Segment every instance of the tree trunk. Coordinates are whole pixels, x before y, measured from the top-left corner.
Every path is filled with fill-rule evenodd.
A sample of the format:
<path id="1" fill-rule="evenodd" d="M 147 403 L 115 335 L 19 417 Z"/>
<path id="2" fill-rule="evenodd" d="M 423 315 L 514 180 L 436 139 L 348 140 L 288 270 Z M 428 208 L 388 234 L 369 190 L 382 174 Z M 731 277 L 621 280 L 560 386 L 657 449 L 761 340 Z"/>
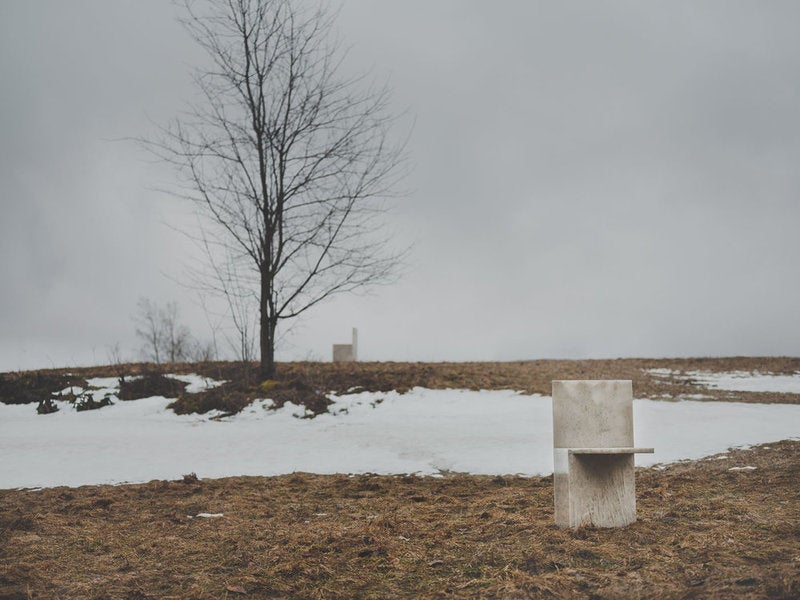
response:
<path id="1" fill-rule="evenodd" d="M 268 317 L 266 321 L 262 316 L 260 339 L 260 360 L 259 375 L 262 380 L 273 379 L 275 373 L 274 350 L 274 342 L 275 326 Z"/>
<path id="2" fill-rule="evenodd" d="M 260 362 L 259 375 L 262 380 L 266 380 L 274 378 L 275 367 L 274 358 L 274 341 L 271 335 L 267 334 L 267 340 L 262 334 L 261 345 L 261 357 Z"/>
<path id="3" fill-rule="evenodd" d="M 260 308 L 260 358 L 259 375 L 262 380 L 273 379 L 275 372 L 274 353 L 276 321 L 269 306 L 270 292 L 270 285 L 267 277 L 262 273 Z"/>

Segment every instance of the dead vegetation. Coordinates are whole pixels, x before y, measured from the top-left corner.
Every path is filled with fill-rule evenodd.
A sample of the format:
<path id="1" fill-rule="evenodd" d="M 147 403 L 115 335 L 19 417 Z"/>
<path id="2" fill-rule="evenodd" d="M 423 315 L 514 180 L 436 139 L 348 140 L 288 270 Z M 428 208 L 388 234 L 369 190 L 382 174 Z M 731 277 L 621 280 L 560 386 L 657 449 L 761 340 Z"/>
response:
<path id="1" fill-rule="evenodd" d="M 552 479 L 455 475 L 438 478 L 296 474 L 269 478 L 238 477 L 203 481 L 190 474 L 175 482 L 35 490 L 0 490 L 0 598 L 148 598 L 295 597 L 326 598 L 374 597 L 767 598 L 800 598 L 800 442 L 788 441 L 731 453 L 726 460 L 706 460 L 637 471 L 639 523 L 617 530 L 559 530 L 552 522 Z M 143 376 L 136 387 L 123 386 L 125 397 L 142 397 L 177 384 L 176 412 L 238 411 L 254 398 L 269 397 L 313 407 L 314 412 L 325 412 L 328 391 L 428 388 L 512 389 L 547 395 L 552 379 L 589 378 L 632 378 L 637 397 L 666 398 L 701 393 L 715 400 L 800 402 L 799 394 L 733 393 L 702 389 L 690 376 L 691 371 L 750 371 L 788 373 L 800 372 L 800 358 L 725 358 L 721 359 L 640 359 L 490 363 L 280 363 L 275 381 L 258 382 L 251 366 L 234 363 L 173 364 L 154 374 L 152 365 L 124 365 L 125 374 Z M 0 374 L 0 400 L 35 402 L 70 385 L 84 387 L 89 377 L 120 377 L 120 366 Z M 199 394 L 186 394 L 184 384 L 161 375 L 192 372 L 230 383 Z M 670 369 L 670 375 L 655 378 L 648 369 Z M 729 471 L 737 465 L 756 469 Z"/>
<path id="2" fill-rule="evenodd" d="M 738 371 L 784 374 L 800 372 L 800 358 L 775 357 L 763 358 L 722 358 L 577 360 L 547 360 L 500 362 L 430 363 L 367 362 L 347 363 L 298 362 L 278 363 L 275 380 L 261 381 L 257 378 L 257 365 L 234 362 L 178 363 L 159 365 L 144 363 L 86 368 L 48 370 L 0 374 L 0 402 L 11 403 L 40 402 L 70 385 L 86 385 L 86 379 L 94 377 L 111 377 L 124 378 L 119 398 L 127 400 L 156 395 L 178 398 L 171 406 L 179 414 L 202 413 L 215 409 L 227 414 L 237 413 L 255 399 L 270 397 L 278 407 L 287 402 L 303 405 L 313 414 L 325 412 L 330 402 L 325 395 L 330 392 L 408 390 L 414 387 L 480 389 L 512 389 L 529 393 L 550 394 L 552 379 L 632 379 L 636 397 L 671 399 L 683 396 L 701 394 L 708 400 L 768 403 L 800 403 L 800 394 L 760 392 L 732 392 L 705 388 L 691 377 L 691 371 L 727 372 Z M 196 373 L 227 383 L 207 391 L 191 394 L 185 392 L 185 384 L 162 375 Z M 673 372 L 666 376 L 653 376 L 650 369 L 668 369 Z"/>
<path id="3" fill-rule="evenodd" d="M 141 376 L 134 378 L 120 378 L 119 396 L 120 400 L 132 400 L 156 396 L 162 396 L 168 398 L 173 398 L 178 396 L 184 392 L 187 384 L 172 378 L 165 377 L 163 374 L 155 371 L 145 371 Z"/>
<path id="4" fill-rule="evenodd" d="M 0 402 L 7 404 L 16 404 L 37 403 L 48 398 L 69 386 L 85 386 L 85 381 L 80 376 L 69 374 L 67 370 L 41 370 L 35 371 L 4 373 L 0 374 Z"/>
<path id="5" fill-rule="evenodd" d="M 269 478 L 239 477 L 204 481 L 190 475 L 176 482 L 157 481 L 138 485 L 0 491 L 0 598 L 234 598 L 469 597 L 492 598 L 562 597 L 575 598 L 798 598 L 800 590 L 800 442 L 783 442 L 731 453 L 728 459 L 680 463 L 663 470 L 637 470 L 638 522 L 626 528 L 561 530 L 553 526 L 551 478 L 490 477 L 457 475 L 438 478 L 296 474 Z M 755 466 L 754 470 L 729 471 L 732 466 Z M 203 518 L 202 513 L 223 515 Z"/>

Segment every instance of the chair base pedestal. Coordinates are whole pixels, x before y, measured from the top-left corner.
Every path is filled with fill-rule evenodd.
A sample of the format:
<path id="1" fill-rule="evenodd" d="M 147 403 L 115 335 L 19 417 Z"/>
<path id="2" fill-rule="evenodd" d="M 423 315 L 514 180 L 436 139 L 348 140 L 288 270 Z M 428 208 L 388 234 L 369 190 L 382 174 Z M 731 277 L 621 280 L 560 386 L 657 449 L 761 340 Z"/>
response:
<path id="1" fill-rule="evenodd" d="M 619 527 L 628 525 L 636 521 L 636 505 L 634 471 L 634 452 L 652 452 L 652 449 L 638 448 L 583 448 L 577 449 L 555 448 L 554 490 L 555 498 L 555 519 L 558 526 L 566 528 L 575 528 L 583 526 L 608 527 Z"/>

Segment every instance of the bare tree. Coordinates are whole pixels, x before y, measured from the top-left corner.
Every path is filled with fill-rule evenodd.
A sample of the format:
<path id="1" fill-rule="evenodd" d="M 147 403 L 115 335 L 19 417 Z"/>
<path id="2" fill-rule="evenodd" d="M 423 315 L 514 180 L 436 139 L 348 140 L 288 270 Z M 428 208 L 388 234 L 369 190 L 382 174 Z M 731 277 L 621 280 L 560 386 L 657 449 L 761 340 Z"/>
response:
<path id="1" fill-rule="evenodd" d="M 217 356 L 215 345 L 213 341 L 208 341 L 202 342 L 198 340 L 192 344 L 191 351 L 189 356 L 190 362 L 207 362 L 215 360 Z"/>
<path id="2" fill-rule="evenodd" d="M 212 262 L 226 262 L 223 271 L 216 269 L 210 278 L 226 293 L 225 278 L 218 273 L 234 273 L 237 284 L 244 284 L 256 301 L 259 323 L 260 375 L 265 378 L 274 375 L 274 351 L 278 324 L 299 315 L 332 295 L 391 280 L 402 253 L 390 250 L 384 230 L 385 200 L 392 195 L 405 170 L 403 143 L 392 143 L 389 131 L 397 120 L 388 111 L 388 88 L 370 85 L 363 76 L 342 78 L 344 53 L 331 35 L 333 19 L 322 4 L 312 11 L 306 4 L 287 0 L 221 0 L 209 6 L 186 2 L 185 28 L 210 56 L 211 66 L 196 73 L 195 80 L 202 99 L 164 129 L 160 139 L 146 145 L 161 158 L 173 163 L 185 177 L 177 194 L 192 200 L 207 225 L 202 236 Z M 244 299 L 241 286 L 234 297 Z"/>
<path id="3" fill-rule="evenodd" d="M 188 360 L 196 349 L 197 345 L 188 328 L 179 322 L 179 311 L 176 302 L 169 302 L 162 308 L 155 303 L 145 298 L 141 298 L 137 304 L 138 311 L 134 318 L 137 326 L 136 333 L 143 343 L 142 351 L 146 358 L 160 364 L 164 359 L 168 362 L 176 362 Z"/>
<path id="4" fill-rule="evenodd" d="M 159 310 L 156 304 L 145 298 L 140 298 L 137 304 L 137 313 L 133 318 L 136 325 L 136 334 L 143 343 L 142 352 L 145 358 L 156 363 L 161 363 L 161 352 L 163 345 L 163 330 L 161 326 Z"/>
<path id="5" fill-rule="evenodd" d="M 179 322 L 179 312 L 177 304 L 173 301 L 166 304 L 164 308 L 160 310 L 160 316 L 161 326 L 163 330 L 163 342 L 162 356 L 170 363 L 188 360 L 195 344 L 188 327 Z"/>
<path id="6" fill-rule="evenodd" d="M 124 383 L 125 373 L 126 369 L 124 367 L 125 362 L 122 357 L 119 343 L 117 342 L 107 347 L 106 352 L 109 365 L 113 367 L 115 374 L 119 380 L 120 384 Z"/>
<path id="7" fill-rule="evenodd" d="M 201 245 L 206 257 L 205 269 L 201 271 L 191 270 L 192 276 L 199 288 L 218 293 L 224 301 L 225 315 L 233 326 L 234 334 L 222 329 L 222 336 L 238 360 L 248 365 L 257 357 L 255 350 L 256 333 L 258 329 L 258 296 L 246 275 L 242 278 L 236 268 L 236 259 L 228 254 L 219 260 L 207 238 L 203 235 Z M 201 301 L 208 320 L 211 313 L 204 300 Z"/>

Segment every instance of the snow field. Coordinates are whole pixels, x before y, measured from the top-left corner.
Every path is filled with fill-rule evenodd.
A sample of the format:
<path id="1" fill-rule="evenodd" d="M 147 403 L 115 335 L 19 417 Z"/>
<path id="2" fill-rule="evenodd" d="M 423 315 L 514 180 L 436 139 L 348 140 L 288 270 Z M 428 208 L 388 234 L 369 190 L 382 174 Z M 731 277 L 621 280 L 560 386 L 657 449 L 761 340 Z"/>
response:
<path id="1" fill-rule="evenodd" d="M 114 404 L 102 409 L 77 413 L 64 401 L 60 412 L 37 416 L 34 405 L 0 405 L 0 488 L 140 482 L 156 479 L 177 479 L 192 471 L 202 478 L 241 475 L 274 475 L 300 471 L 319 473 L 414 473 L 433 476 L 447 471 L 486 474 L 540 475 L 553 472 L 551 398 L 508 391 L 433 390 L 416 388 L 406 394 L 365 392 L 332 397 L 331 413 L 303 420 L 304 408 L 290 404 L 273 411 L 269 400 L 256 401 L 240 414 L 218 421 L 209 419 L 215 415 L 176 415 L 165 407 L 171 400 L 159 397 Z M 718 454 L 732 447 L 800 437 L 800 405 L 719 402 L 634 400 L 635 445 L 656 447 L 654 455 L 636 455 L 637 464 L 644 466 Z"/>

